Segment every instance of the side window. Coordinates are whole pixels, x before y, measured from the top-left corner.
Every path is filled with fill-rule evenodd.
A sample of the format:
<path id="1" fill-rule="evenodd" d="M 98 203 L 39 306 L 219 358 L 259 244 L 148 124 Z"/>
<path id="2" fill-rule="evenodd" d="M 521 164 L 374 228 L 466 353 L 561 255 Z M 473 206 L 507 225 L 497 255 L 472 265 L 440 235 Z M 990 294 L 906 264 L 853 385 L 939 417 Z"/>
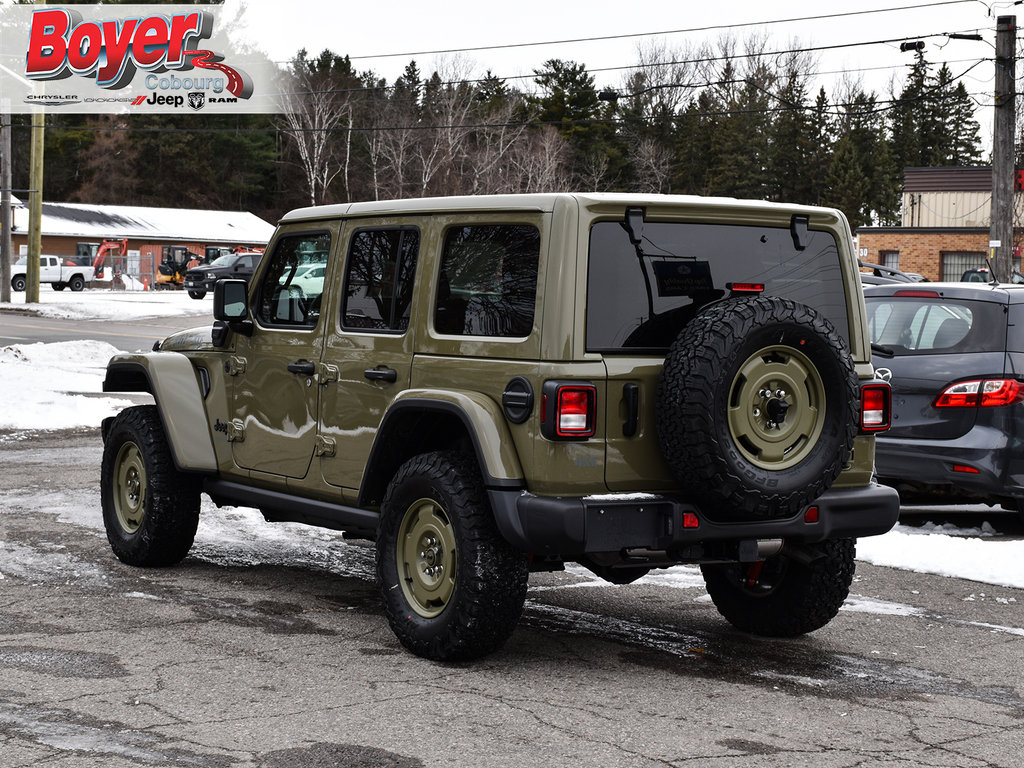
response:
<path id="1" fill-rule="evenodd" d="M 314 328 L 318 323 L 323 289 L 323 279 L 316 281 L 304 281 L 298 278 L 311 266 L 310 253 L 326 253 L 330 246 L 330 234 L 323 232 L 284 235 L 277 241 L 261 280 L 258 295 L 257 320 L 264 325 Z"/>
<path id="2" fill-rule="evenodd" d="M 351 240 L 346 269 L 345 298 L 342 310 L 342 327 L 349 329 L 362 329 L 386 332 L 404 332 L 409 325 L 415 273 L 419 244 L 419 231 L 411 226 L 357 230 Z"/>
<path id="3" fill-rule="evenodd" d="M 450 229 L 446 235 L 440 270 L 433 326 L 440 333 L 472 336 L 527 337 L 532 330 L 535 307 L 541 234 L 533 225 L 470 225 Z"/>

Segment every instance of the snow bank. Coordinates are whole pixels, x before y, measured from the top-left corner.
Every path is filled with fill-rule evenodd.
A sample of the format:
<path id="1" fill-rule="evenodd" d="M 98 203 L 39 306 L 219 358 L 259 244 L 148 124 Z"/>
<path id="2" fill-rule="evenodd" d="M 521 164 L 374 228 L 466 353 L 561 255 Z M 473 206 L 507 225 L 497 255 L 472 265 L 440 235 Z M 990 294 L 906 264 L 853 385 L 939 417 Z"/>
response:
<path id="1" fill-rule="evenodd" d="M 920 572 L 967 579 L 995 585 L 1024 589 L 1024 541 L 984 540 L 994 534 L 990 526 L 966 531 L 948 526 L 927 526 L 922 529 L 900 525 L 884 536 L 863 538 L 857 541 L 857 559 L 873 564 Z"/>
<path id="2" fill-rule="evenodd" d="M 0 304 L 0 313 L 9 308 L 28 308 L 48 317 L 75 319 L 119 320 L 169 316 L 210 315 L 212 310 L 211 300 L 192 300 L 185 291 L 169 290 L 141 290 L 141 283 L 131 282 L 131 290 L 118 291 L 95 289 L 75 293 L 66 290 L 58 292 L 46 285 L 40 286 L 39 303 L 26 304 L 24 292 L 12 294 L 12 304 Z"/>
<path id="3" fill-rule="evenodd" d="M 45 344 L 16 345 L 0 348 L 0 401 L 4 404 L 0 411 L 0 429 L 17 430 L 40 430 L 98 426 L 103 418 L 115 413 L 127 404 L 124 400 L 100 396 L 106 363 L 118 350 L 108 343 L 96 341 L 76 341 Z"/>

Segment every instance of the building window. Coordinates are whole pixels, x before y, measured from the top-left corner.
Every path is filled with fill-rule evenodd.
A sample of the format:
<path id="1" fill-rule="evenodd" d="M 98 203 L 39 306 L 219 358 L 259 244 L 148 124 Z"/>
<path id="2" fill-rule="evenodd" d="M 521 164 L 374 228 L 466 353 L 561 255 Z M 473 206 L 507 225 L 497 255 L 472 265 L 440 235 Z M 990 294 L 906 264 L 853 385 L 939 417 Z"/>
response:
<path id="1" fill-rule="evenodd" d="M 940 255 L 942 268 L 940 277 L 944 281 L 960 281 L 964 272 L 985 267 L 985 252 L 942 252 Z"/>
<path id="2" fill-rule="evenodd" d="M 879 251 L 879 263 L 884 266 L 894 269 L 899 269 L 899 251 L 896 250 Z"/>

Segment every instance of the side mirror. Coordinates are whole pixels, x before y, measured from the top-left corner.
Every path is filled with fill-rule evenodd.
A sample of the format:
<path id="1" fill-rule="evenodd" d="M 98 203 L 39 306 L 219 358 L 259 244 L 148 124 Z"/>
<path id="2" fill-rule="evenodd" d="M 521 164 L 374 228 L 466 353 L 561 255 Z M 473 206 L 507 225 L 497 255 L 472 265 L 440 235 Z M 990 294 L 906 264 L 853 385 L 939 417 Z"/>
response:
<path id="1" fill-rule="evenodd" d="M 246 336 L 252 336 L 254 326 L 248 315 L 247 294 L 247 285 L 244 280 L 234 279 L 218 280 L 214 287 L 214 303 L 213 312 L 215 320 L 212 332 L 212 340 L 215 346 L 223 346 L 227 340 L 230 331 L 238 332 Z"/>
<path id="2" fill-rule="evenodd" d="M 233 279 L 223 279 L 216 283 L 214 289 L 214 304 L 213 311 L 215 319 L 230 322 L 240 321 L 248 318 L 247 295 L 247 286 L 245 281 Z"/>

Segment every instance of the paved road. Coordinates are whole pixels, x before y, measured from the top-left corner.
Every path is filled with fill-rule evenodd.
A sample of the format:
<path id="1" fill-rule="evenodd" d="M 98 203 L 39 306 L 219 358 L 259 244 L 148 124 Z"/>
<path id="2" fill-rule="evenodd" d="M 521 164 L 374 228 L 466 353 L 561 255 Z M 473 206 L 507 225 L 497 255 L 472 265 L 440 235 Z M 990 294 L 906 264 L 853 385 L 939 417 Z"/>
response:
<path id="1" fill-rule="evenodd" d="M 97 474 L 101 448 L 96 431 L 37 434 L 0 434 L 0 740 L 0 766 L 86 767 L 187 765 L 262 768 L 293 766 L 607 766 L 724 768 L 790 766 L 1019 766 L 1024 733 L 1024 591 L 859 564 L 850 607 L 819 633 L 796 640 L 763 640 L 736 633 L 717 615 L 692 571 L 675 585 L 599 586 L 582 572 L 534 575 L 524 618 L 505 650 L 477 664 L 446 665 L 427 662 L 404 653 L 389 630 L 376 593 L 370 545 L 316 529 L 260 523 L 256 513 L 205 506 L 196 547 L 181 566 L 147 571 L 127 567 L 112 557 L 100 524 Z"/>
<path id="2" fill-rule="evenodd" d="M 803 639 L 770 641 L 738 634 L 717 615 L 692 568 L 652 583 L 612 587 L 579 572 L 533 575 L 524 618 L 505 650 L 477 664 L 437 665 L 405 654 L 387 626 L 374 584 L 371 545 L 317 529 L 262 523 L 256 512 L 205 506 L 196 545 L 184 563 L 172 569 L 140 570 L 124 566 L 111 555 L 100 521 L 98 479 L 101 445 L 96 430 L 0 435 L 0 768 L 43 765 L 72 768 L 190 765 L 232 768 L 480 766 L 773 768 L 777 766 L 1019 766 L 1024 733 L 1024 591 L 859 564 L 852 600 L 829 626 Z M 105 338 L 123 349 L 142 348 L 179 326 L 179 321 L 86 324 L 0 315 L 0 343 L 16 334 L 36 340 L 77 337 Z M 995 523 L 1017 538 L 1022 527 L 1006 514 Z"/>
<path id="3" fill-rule="evenodd" d="M 0 313 L 0 345 L 92 339 L 106 341 L 120 350 L 128 352 L 151 349 L 155 341 L 184 328 L 195 327 L 213 321 L 202 316 L 188 316 L 118 320 L 91 320 L 52 318 L 10 310 L 5 310 Z"/>

